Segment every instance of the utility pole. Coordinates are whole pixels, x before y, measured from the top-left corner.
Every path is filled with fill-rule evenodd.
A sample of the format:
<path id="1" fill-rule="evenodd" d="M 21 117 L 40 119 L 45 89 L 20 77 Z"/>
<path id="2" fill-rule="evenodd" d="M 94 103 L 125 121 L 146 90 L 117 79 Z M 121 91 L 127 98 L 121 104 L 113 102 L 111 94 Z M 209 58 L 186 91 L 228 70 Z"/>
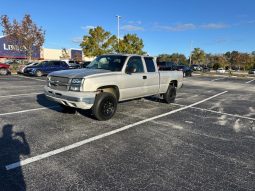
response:
<path id="1" fill-rule="evenodd" d="M 190 46 L 190 54 L 189 65 L 191 68 L 192 57 L 191 59 L 192 55 L 192 47 L 193 41 L 191 41 Z"/>
<path id="2" fill-rule="evenodd" d="M 116 14 L 117 20 L 117 32 L 118 46 L 118 51 L 119 49 L 119 40 L 120 36 L 119 38 L 120 34 L 120 20 L 121 16 L 117 15 Z"/>

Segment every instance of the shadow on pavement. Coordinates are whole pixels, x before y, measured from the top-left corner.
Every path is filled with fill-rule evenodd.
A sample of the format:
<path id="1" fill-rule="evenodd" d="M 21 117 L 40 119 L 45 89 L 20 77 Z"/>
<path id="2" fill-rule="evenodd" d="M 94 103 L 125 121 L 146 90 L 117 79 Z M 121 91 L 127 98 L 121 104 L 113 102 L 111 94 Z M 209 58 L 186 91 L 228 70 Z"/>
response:
<path id="1" fill-rule="evenodd" d="M 2 135 L 0 138 L 0 190 L 7 191 L 25 191 L 26 189 L 26 185 L 22 171 L 22 168 L 20 167 L 11 170 L 7 170 L 5 166 L 10 164 L 15 163 L 20 161 L 20 156 L 23 155 L 29 155 L 30 153 L 30 148 L 25 136 L 24 132 L 13 132 L 13 125 L 9 124 L 7 124 L 2 127 Z"/>
<path id="2" fill-rule="evenodd" d="M 81 115 L 89 118 L 94 119 L 92 115 L 91 114 L 91 110 L 84 110 L 75 108 L 67 107 L 63 106 L 65 105 L 59 104 L 46 98 L 47 97 L 43 94 L 39 94 L 38 96 L 37 94 L 37 101 L 41 106 L 46 107 L 54 111 L 61 112 L 59 113 L 76 114 Z"/>

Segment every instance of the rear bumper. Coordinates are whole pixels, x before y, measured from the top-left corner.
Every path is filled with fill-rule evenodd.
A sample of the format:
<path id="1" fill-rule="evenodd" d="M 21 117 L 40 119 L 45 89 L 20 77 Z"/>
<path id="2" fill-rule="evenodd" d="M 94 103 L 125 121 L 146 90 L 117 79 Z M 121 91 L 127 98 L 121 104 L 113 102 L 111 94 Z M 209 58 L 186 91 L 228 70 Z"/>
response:
<path id="1" fill-rule="evenodd" d="M 64 105 L 71 107 L 83 109 L 90 109 L 93 105 L 95 100 L 96 92 L 80 92 L 62 91 L 54 90 L 46 86 L 44 88 L 44 92 L 47 98 L 51 100 L 55 101 Z"/>

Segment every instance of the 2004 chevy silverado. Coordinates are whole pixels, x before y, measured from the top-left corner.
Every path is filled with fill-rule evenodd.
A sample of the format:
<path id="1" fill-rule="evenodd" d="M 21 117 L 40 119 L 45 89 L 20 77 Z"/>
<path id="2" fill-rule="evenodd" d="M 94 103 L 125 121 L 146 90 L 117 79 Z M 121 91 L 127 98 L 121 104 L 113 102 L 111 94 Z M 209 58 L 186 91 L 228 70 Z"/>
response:
<path id="1" fill-rule="evenodd" d="M 47 84 L 44 89 L 46 96 L 50 99 L 60 103 L 65 108 L 71 108 L 90 109 L 97 120 L 107 120 L 113 117 L 116 111 L 118 101 L 128 100 L 155 95 L 160 95 L 166 103 L 174 102 L 176 95 L 176 89 L 181 87 L 183 82 L 183 76 L 182 72 L 176 71 L 159 71 L 153 57 L 147 56 L 116 54 L 111 55 L 105 55 L 99 56 L 84 69 L 66 70 L 50 73 L 47 77 Z"/>

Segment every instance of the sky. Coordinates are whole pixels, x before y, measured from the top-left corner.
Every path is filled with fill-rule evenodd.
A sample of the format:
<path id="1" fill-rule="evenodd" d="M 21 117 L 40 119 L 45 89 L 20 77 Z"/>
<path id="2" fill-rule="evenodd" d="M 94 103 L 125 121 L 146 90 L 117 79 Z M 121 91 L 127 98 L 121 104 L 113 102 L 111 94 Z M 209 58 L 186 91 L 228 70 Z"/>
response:
<path id="1" fill-rule="evenodd" d="M 120 37 L 123 37 L 126 33 L 137 34 L 144 42 L 144 50 L 151 55 L 156 55 L 164 53 L 182 53 L 187 56 L 193 48 L 198 47 L 202 49 L 207 53 L 211 53 L 216 54 L 234 50 L 245 52 L 250 52 L 255 51 L 255 0 L 174 0 L 95 0 L 91 1 L 87 0 L 46 0 L 42 1 L 28 0 L 2 0 L 0 7 L 0 15 L 8 15 L 11 20 L 16 19 L 20 22 L 25 14 L 30 14 L 35 23 L 46 31 L 46 39 L 44 47 L 49 48 L 78 48 L 83 36 L 88 34 L 88 30 L 96 26 L 101 26 L 112 34 L 117 34 L 117 20 L 116 15 L 120 15 Z"/>

